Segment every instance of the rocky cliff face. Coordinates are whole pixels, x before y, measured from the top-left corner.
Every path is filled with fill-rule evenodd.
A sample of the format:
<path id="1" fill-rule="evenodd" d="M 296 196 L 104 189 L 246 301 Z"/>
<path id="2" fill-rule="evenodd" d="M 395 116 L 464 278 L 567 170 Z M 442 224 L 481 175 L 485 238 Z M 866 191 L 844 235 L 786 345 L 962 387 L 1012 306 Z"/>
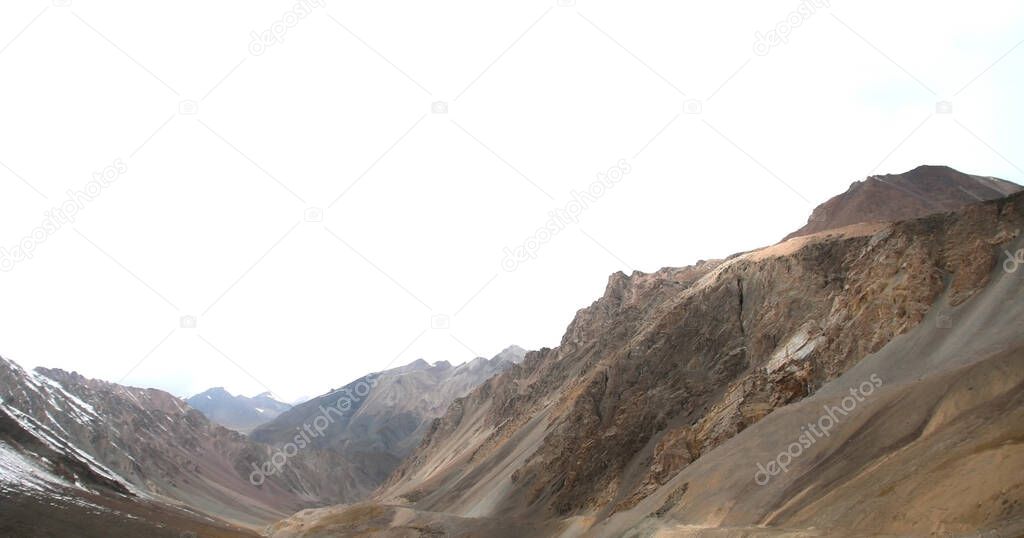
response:
<path id="1" fill-rule="evenodd" d="M 571 521 L 583 527 L 634 509 L 665 488 L 683 471 L 777 410 L 810 397 L 859 362 L 919 326 L 940 301 L 951 308 L 963 307 L 989 286 L 1003 251 L 1016 241 L 1024 224 L 1024 196 L 1018 195 L 916 220 L 856 225 L 793 239 L 769 248 L 681 269 L 664 269 L 654 274 L 613 275 L 602 298 L 576 315 L 559 347 L 530 353 L 525 360 L 458 401 L 433 426 L 416 453 L 399 468 L 377 498 L 384 503 L 409 504 L 416 510 L 476 518 L 496 517 Z M 679 487 L 659 497 L 665 513 L 671 512 L 686 494 Z M 938 316 L 930 322 L 941 326 L 949 321 Z"/>
<path id="2" fill-rule="evenodd" d="M 890 174 L 870 177 L 852 184 L 847 192 L 833 198 L 815 209 L 804 227 L 786 237 L 787 239 L 865 222 L 887 222 L 921 217 L 934 213 L 956 210 L 973 203 L 1000 198 L 1021 191 L 1021 186 L 997 178 L 967 175 L 946 166 L 922 166 L 901 174 Z"/>

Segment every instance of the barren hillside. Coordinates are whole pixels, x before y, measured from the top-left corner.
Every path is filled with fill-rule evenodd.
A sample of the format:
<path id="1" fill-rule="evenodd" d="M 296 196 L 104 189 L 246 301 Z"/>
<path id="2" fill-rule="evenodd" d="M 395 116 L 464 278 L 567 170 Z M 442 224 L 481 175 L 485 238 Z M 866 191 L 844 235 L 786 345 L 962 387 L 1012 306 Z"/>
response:
<path id="1" fill-rule="evenodd" d="M 376 528 L 419 529 L 458 533 L 496 519 L 511 525 L 543 526 L 544 535 L 715 535 L 793 533 L 810 536 L 829 526 L 847 534 L 914 534 L 946 529 L 1009 529 L 1020 523 L 1024 492 L 1019 479 L 996 470 L 1018 466 L 1021 421 L 1013 407 L 1020 397 L 1019 368 L 1024 299 L 1021 275 L 1003 271 L 1004 251 L 1023 248 L 1024 195 L 1016 195 L 914 220 L 839 228 L 738 256 L 650 274 L 613 275 L 602 298 L 576 315 L 558 348 L 531 352 L 525 361 L 455 402 L 377 496 Z M 761 487 L 756 481 L 757 463 L 769 461 L 802 434 L 800 422 L 786 421 L 788 415 L 810 420 L 874 373 L 882 384 L 838 435 L 818 440 L 794 468 Z M 294 516 L 275 527 L 280 536 L 327 536 L 307 526 L 338 519 L 357 526 L 366 523 L 346 507 Z M 944 487 L 938 472 L 956 465 L 957 489 Z"/>

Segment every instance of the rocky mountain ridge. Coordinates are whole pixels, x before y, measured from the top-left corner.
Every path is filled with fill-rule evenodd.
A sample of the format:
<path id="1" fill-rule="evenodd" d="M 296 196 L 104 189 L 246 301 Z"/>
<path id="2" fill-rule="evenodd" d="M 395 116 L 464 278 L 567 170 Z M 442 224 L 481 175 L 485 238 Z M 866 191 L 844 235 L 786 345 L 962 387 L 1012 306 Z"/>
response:
<path id="1" fill-rule="evenodd" d="M 366 376 L 338 389 L 294 407 L 274 420 L 254 430 L 250 436 L 253 440 L 277 446 L 289 443 L 302 428 L 319 420 L 326 425 L 309 441 L 314 447 L 344 454 L 348 460 L 362 463 L 379 485 L 419 443 L 433 419 L 442 415 L 453 400 L 463 396 L 494 375 L 520 362 L 527 351 L 512 345 L 490 359 L 480 358 L 455 366 L 444 360 L 431 364 L 421 359 L 407 365 Z"/>
<path id="2" fill-rule="evenodd" d="M 422 360 L 360 379 L 374 380 L 358 398 L 369 405 L 350 422 L 356 427 L 345 432 L 344 440 L 316 440 L 290 454 L 286 443 L 261 443 L 215 423 L 183 401 L 161 390 L 135 388 L 87 378 L 74 372 L 45 368 L 28 371 L 0 357 L 0 430 L 7 435 L 0 438 L 2 481 L 11 488 L 0 487 L 0 496 L 26 514 L 38 512 L 45 498 L 24 491 L 56 494 L 68 507 L 69 520 L 54 521 L 54 525 L 86 521 L 102 526 L 104 505 L 126 513 L 156 514 L 181 523 L 184 528 L 202 528 L 212 536 L 249 535 L 241 526 L 256 529 L 306 507 L 361 500 L 377 487 L 398 463 L 397 446 L 408 450 L 418 442 L 425 423 L 442 413 L 455 394 L 463 394 L 492 374 L 519 360 L 524 351 L 513 346 L 492 360 L 478 359 L 456 367 L 442 361 L 431 366 Z M 378 420 L 387 405 L 398 418 Z M 266 405 L 269 394 L 245 400 Z M 236 399 L 215 389 L 206 396 Z M 27 525 L 27 520 L 13 519 L 11 525 Z M 175 511 L 187 506 L 185 515 Z"/>
<path id="3" fill-rule="evenodd" d="M 921 167 L 903 175 L 872 177 L 818 208 L 807 227 L 777 245 L 685 267 L 612 275 L 601 298 L 576 313 L 557 348 L 528 352 L 513 346 L 492 359 L 479 358 L 459 366 L 421 361 L 363 377 L 284 412 L 246 436 L 219 426 L 178 398 L 159 390 L 125 387 L 54 369 L 28 371 L 0 358 L 0 500 L 7 511 L 0 532 L 23 534 L 51 496 L 64 511 L 54 524 L 102 529 L 107 521 L 126 525 L 110 536 L 172 536 L 163 522 L 207 536 L 248 536 L 250 530 L 289 515 L 266 531 L 273 536 L 760 536 L 897 535 L 986 531 L 1001 537 L 1024 533 L 1024 482 L 1004 470 L 1024 466 L 1024 369 L 1024 280 L 1004 265 L 1006 254 L 1024 251 L 1024 194 L 1013 184 L 938 167 Z M 807 425 L 820 424 L 825 412 L 832 421 L 829 435 L 809 436 Z"/>
<path id="4" fill-rule="evenodd" d="M 818 206 L 812 213 L 805 226 L 789 235 L 784 240 L 865 222 L 887 222 L 921 217 L 938 212 L 953 211 L 973 203 L 1001 198 L 1020 191 L 1022 186 L 997 178 L 964 174 L 947 166 L 924 165 L 900 174 L 874 175 L 852 184 L 847 191 Z"/>
<path id="5" fill-rule="evenodd" d="M 27 372 L 11 361 L 0 360 L 0 397 L 8 408 L 30 417 L 69 445 L 90 456 L 147 496 L 173 503 L 183 503 L 238 523 L 259 525 L 306 506 L 313 500 L 336 501 L 343 498 L 343 492 L 318 485 L 317 473 L 296 463 L 292 476 L 283 474 L 256 488 L 245 479 L 252 464 L 260 464 L 271 456 L 270 448 L 251 442 L 242 435 L 212 423 L 203 415 L 172 395 L 156 389 L 139 389 L 86 378 L 74 372 L 43 368 Z M 223 494 L 226 489 L 235 492 L 230 497 Z M 338 461 L 339 468 L 346 468 L 344 462 Z"/>
<path id="6" fill-rule="evenodd" d="M 179 538 L 183 532 L 200 533 L 204 536 L 241 537 L 255 534 L 183 508 L 161 503 L 122 478 L 87 453 L 67 442 L 47 426 L 0 400 L 0 516 L 0 536 L 40 536 L 44 527 L 59 535 L 152 536 Z M 96 419 L 87 403 L 74 402 L 81 405 L 70 412 L 86 420 Z"/>
<path id="7" fill-rule="evenodd" d="M 501 526 L 534 525 L 537 535 L 713 535 L 721 522 L 745 527 L 720 532 L 773 533 L 760 526 L 830 521 L 830 515 L 806 510 L 799 519 L 773 513 L 801 491 L 765 496 L 762 505 L 732 512 L 756 485 L 753 468 L 739 477 L 722 468 L 699 488 L 710 496 L 716 483 L 737 484 L 727 496 L 694 512 L 682 474 L 712 472 L 704 463 L 723 453 L 725 459 L 741 457 L 722 448 L 784 409 L 831 394 L 839 380 L 868 357 L 881 356 L 915 334 L 931 334 L 952 324 L 943 311 L 980 310 L 983 317 L 1005 312 L 998 327 L 1020 326 L 1020 281 L 1000 270 L 1003 252 L 1019 248 L 1024 220 L 1024 194 L 1013 195 L 911 220 L 876 223 L 868 212 L 851 225 L 793 238 L 778 245 L 685 268 L 612 275 L 602 298 L 576 314 L 559 347 L 530 352 L 523 362 L 494 377 L 453 404 L 369 504 L 299 514 L 275 526 L 276 536 L 327 536 L 334 532 L 361 532 L 371 528 L 417 529 L 458 533 L 474 526 L 497 534 Z M 1015 353 L 1013 332 L 1001 328 L 986 336 L 987 345 L 959 354 L 919 351 L 904 363 L 922 378 L 985 359 L 979 348 Z M 964 528 L 956 518 L 933 515 L 905 522 L 872 520 L 866 512 L 863 520 L 846 519 L 841 534 L 927 532 L 925 524 Z M 977 498 L 1019 507 L 1024 487 L 991 490 L 988 478 L 970 482 Z M 906 431 L 886 415 L 876 417 L 886 439 L 871 449 L 883 459 Z M 1019 510 L 970 514 L 974 528 L 1002 528 L 1021 517 Z M 894 378 L 909 376 L 892 352 L 881 371 Z M 1007 423 L 990 420 L 987 434 L 1002 435 Z M 811 507 L 831 490 L 824 488 L 802 503 Z M 922 510 L 940 506 L 949 499 L 923 503 Z M 778 441 L 760 428 L 767 447 Z M 856 488 L 848 502 L 870 494 Z M 819 535 L 801 526 L 794 535 Z M 815 475 L 831 472 L 827 466 L 809 471 Z M 981 391 L 997 399 L 1006 391 Z M 916 410 L 927 423 L 928 408 Z M 373 524 L 358 516 L 373 513 Z"/>

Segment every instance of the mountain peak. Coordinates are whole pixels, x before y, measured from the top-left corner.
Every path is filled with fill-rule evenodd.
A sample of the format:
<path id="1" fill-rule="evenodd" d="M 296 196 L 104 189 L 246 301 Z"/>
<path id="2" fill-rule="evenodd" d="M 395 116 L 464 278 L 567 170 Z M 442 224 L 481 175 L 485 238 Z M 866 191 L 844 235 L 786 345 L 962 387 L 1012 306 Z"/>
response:
<path id="1" fill-rule="evenodd" d="M 271 392 L 267 391 L 250 398 L 240 395 L 234 396 L 223 387 L 214 387 L 185 400 L 191 407 L 203 413 L 212 421 L 230 429 L 243 433 L 247 433 L 258 426 L 272 420 L 292 407 L 276 400 Z"/>
<path id="2" fill-rule="evenodd" d="M 422 358 L 417 358 L 417 359 L 405 365 L 393 369 L 398 372 L 413 372 L 425 370 L 431 367 L 429 363 Z"/>
<path id="3" fill-rule="evenodd" d="M 212 387 L 189 398 L 186 400 L 191 400 L 192 398 L 205 397 L 221 397 L 234 398 L 234 396 L 223 387 Z"/>
<path id="4" fill-rule="evenodd" d="M 916 167 L 912 170 L 906 173 L 913 173 L 936 172 L 952 172 L 959 173 L 958 171 L 946 165 L 938 165 L 924 164 Z"/>
<path id="5" fill-rule="evenodd" d="M 815 208 L 805 226 L 789 235 L 784 240 L 867 222 L 890 222 L 922 217 L 930 214 L 957 210 L 967 205 L 1004 197 L 1020 191 L 1022 186 L 997 178 L 969 175 L 944 165 L 922 165 L 903 173 L 895 174 L 873 175 L 852 184 L 846 192 L 834 197 Z"/>
<path id="6" fill-rule="evenodd" d="M 523 348 L 514 344 L 507 347 L 494 357 L 492 360 L 505 361 L 509 361 L 515 364 L 521 363 L 528 351 Z"/>

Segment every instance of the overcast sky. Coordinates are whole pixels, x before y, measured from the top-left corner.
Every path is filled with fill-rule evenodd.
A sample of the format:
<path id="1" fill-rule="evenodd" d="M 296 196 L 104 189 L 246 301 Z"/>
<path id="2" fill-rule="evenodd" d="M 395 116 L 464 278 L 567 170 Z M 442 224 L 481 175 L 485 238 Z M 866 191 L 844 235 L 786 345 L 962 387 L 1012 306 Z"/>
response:
<path id="1" fill-rule="evenodd" d="M 323 2 L 263 1 L 150 3 L 59 0 L 6 2 L 0 8 L 0 248 L 0 353 L 27 366 L 46 365 L 186 396 L 216 385 L 249 395 L 269 389 L 284 400 L 321 393 L 361 375 L 421 358 L 457 362 L 495 354 L 513 342 L 530 349 L 556 345 L 575 312 L 600 296 L 610 273 L 684 265 L 770 244 L 802 225 L 814 206 L 870 174 L 903 172 L 920 164 L 947 164 L 966 172 L 1024 182 L 1024 45 L 1022 3 L 836 1 L 616 2 L 547 0 L 506 2 Z"/>

